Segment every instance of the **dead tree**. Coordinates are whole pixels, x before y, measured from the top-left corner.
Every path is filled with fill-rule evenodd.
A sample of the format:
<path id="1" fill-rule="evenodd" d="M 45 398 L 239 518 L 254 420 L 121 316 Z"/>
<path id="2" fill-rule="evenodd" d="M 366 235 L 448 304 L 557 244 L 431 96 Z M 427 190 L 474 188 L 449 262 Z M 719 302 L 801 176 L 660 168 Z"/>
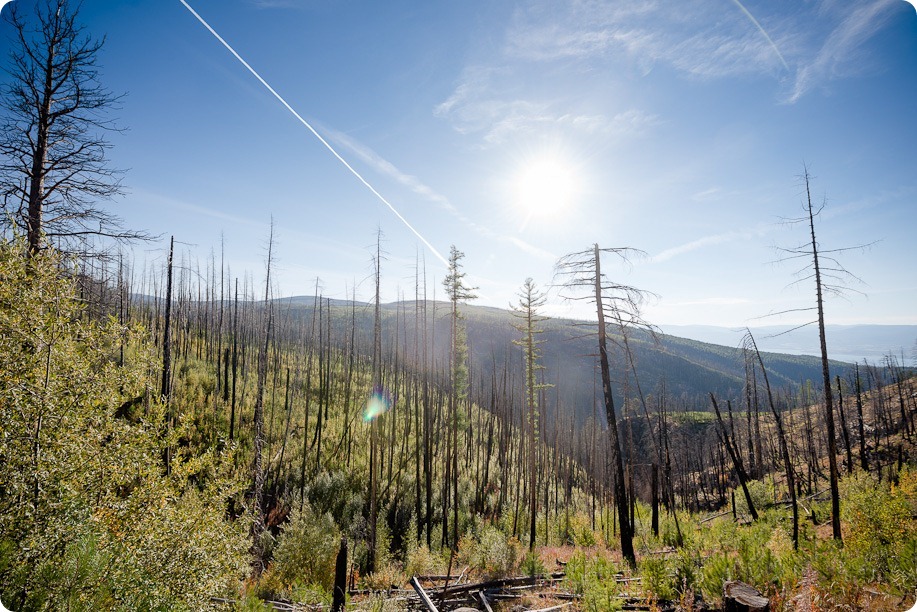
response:
<path id="1" fill-rule="evenodd" d="M 822 249 L 816 238 L 815 219 L 823 209 L 824 205 L 817 208 L 812 203 L 810 184 L 811 178 L 808 168 L 804 167 L 803 179 L 806 199 L 803 205 L 804 213 L 801 218 L 787 220 L 791 223 L 806 224 L 808 231 L 808 239 L 797 247 L 779 249 L 785 254 L 781 261 L 801 260 L 807 263 L 796 273 L 801 276 L 799 282 L 811 280 L 815 283 L 816 306 L 805 310 L 816 310 L 816 320 L 806 324 L 815 323 L 818 327 L 822 369 L 822 378 L 824 397 L 824 411 L 828 446 L 829 476 L 832 506 L 832 534 L 834 539 L 841 540 L 840 507 L 833 398 L 825 330 L 824 294 L 841 294 L 848 290 L 849 280 L 859 280 L 842 266 L 835 256 L 846 251 L 865 248 L 869 245 L 829 250 Z"/>
<path id="2" fill-rule="evenodd" d="M 254 577 L 259 577 L 265 567 L 264 550 L 262 541 L 265 530 L 265 519 L 263 505 L 263 493 L 265 480 L 263 462 L 264 432 L 264 391 L 267 374 L 268 351 L 272 325 L 272 310 L 269 302 L 273 241 L 273 222 L 272 220 L 269 237 L 267 257 L 263 319 L 263 338 L 259 348 L 257 371 L 257 382 L 253 421 L 253 455 L 251 467 L 252 479 L 252 506 L 253 520 L 251 528 L 252 546 L 252 568 Z"/>
<path id="3" fill-rule="evenodd" d="M 796 497 L 795 478 L 782 417 L 775 405 L 766 369 L 759 351 L 750 330 L 747 329 L 743 342 L 746 348 L 754 352 L 761 369 L 765 385 L 769 407 L 775 420 L 780 448 L 784 464 L 788 491 L 792 508 L 793 522 L 792 538 L 794 545 L 794 549 L 798 549 L 798 506 Z"/>
<path id="4" fill-rule="evenodd" d="M 614 488 L 622 554 L 631 567 L 637 565 L 633 545 L 633 531 L 626 491 L 624 463 L 611 384 L 611 376 L 607 345 L 606 317 L 610 316 L 624 326 L 648 327 L 641 315 L 640 308 L 647 293 L 631 286 L 611 282 L 601 273 L 601 253 L 611 253 L 626 262 L 632 256 L 643 252 L 629 248 L 600 249 L 596 243 L 591 249 L 566 255 L 559 260 L 555 268 L 555 276 L 562 281 L 561 286 L 573 292 L 590 291 L 586 296 L 566 296 L 570 299 L 587 299 L 595 304 L 597 316 L 597 336 L 605 406 L 614 464 Z"/>
<path id="5" fill-rule="evenodd" d="M 118 129 L 106 115 L 117 106 L 119 99 L 99 83 L 97 62 L 104 40 L 88 36 L 78 21 L 79 4 L 62 0 L 48 0 L 36 3 L 34 25 L 23 19 L 16 4 L 10 4 L 9 15 L 16 39 L 7 70 L 9 77 L 0 97 L 5 112 L 0 129 L 0 189 L 4 214 L 0 216 L 0 224 L 9 223 L 25 232 L 30 256 L 39 252 L 50 239 L 66 250 L 84 251 L 93 237 L 106 237 L 121 240 L 149 238 L 146 233 L 122 229 L 120 219 L 98 204 L 122 193 L 119 171 L 109 166 L 106 154 L 111 145 L 102 134 Z"/>

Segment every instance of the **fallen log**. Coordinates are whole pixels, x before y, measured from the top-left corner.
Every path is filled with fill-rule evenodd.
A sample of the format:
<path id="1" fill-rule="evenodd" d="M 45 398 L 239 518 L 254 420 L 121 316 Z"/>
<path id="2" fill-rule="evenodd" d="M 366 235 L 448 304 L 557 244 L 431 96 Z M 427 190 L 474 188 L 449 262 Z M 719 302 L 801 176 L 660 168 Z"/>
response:
<path id="1" fill-rule="evenodd" d="M 436 607 L 421 585 L 417 576 L 413 576 L 410 582 L 411 585 L 417 593 L 426 608 L 430 612 L 438 612 Z"/>

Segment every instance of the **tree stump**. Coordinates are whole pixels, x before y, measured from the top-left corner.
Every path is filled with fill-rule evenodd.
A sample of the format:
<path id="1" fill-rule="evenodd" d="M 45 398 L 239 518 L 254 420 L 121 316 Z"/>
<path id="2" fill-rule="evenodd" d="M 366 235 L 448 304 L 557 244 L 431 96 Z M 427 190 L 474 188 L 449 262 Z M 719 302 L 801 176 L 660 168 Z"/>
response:
<path id="1" fill-rule="evenodd" d="M 348 544 L 346 536 L 342 536 L 340 547 L 336 560 L 335 569 L 335 578 L 331 610 L 334 612 L 344 612 L 346 604 L 346 588 L 347 568 Z"/>
<path id="2" fill-rule="evenodd" d="M 724 602 L 724 612 L 770 612 L 769 600 L 758 592 L 755 588 L 741 581 L 726 581 L 723 586 Z"/>

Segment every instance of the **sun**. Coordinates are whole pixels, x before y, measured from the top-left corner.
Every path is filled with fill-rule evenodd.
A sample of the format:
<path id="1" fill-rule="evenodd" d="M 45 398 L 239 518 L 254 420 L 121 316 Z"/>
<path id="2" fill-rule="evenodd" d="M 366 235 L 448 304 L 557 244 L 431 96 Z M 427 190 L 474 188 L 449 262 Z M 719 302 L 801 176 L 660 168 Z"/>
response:
<path id="1" fill-rule="evenodd" d="M 550 219 L 564 212 L 573 204 L 580 189 L 579 181 L 573 167 L 568 163 L 556 157 L 546 156 L 530 160 L 523 164 L 514 180 L 514 204 L 525 215 L 526 221 L 533 219 Z"/>

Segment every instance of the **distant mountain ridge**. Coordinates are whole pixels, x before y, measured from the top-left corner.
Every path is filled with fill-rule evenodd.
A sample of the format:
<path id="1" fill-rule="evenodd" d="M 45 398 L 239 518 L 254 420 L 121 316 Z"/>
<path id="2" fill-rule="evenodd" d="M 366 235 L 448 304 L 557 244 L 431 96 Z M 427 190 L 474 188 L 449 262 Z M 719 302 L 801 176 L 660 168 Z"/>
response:
<path id="1" fill-rule="evenodd" d="M 646 396 L 665 394 L 683 405 L 706 409 L 706 395 L 711 392 L 738 401 L 742 400 L 745 374 L 742 354 L 738 347 L 742 334 L 719 327 L 724 342 L 717 344 L 663 333 L 654 338 L 644 332 L 634 332 L 630 342 L 637 368 L 636 379 L 630 372 L 622 352 L 611 347 L 613 387 L 619 409 L 625 396 L 636 401 L 638 386 Z M 549 404 L 574 412 L 580 422 L 591 416 L 595 398 L 601 394 L 601 383 L 596 384 L 597 344 L 592 323 L 554 318 L 543 321 L 544 333 L 540 335 L 545 382 L 554 386 L 545 393 L 552 395 Z M 522 349 L 512 343 L 521 335 L 511 325 L 517 321 L 510 310 L 464 303 L 461 308 L 467 322 L 467 334 L 472 366 L 472 388 L 481 396 L 488 396 L 494 373 L 510 372 L 511 385 L 521 385 Z M 807 380 L 821 380 L 821 359 L 811 356 L 771 352 L 758 336 L 766 335 L 759 330 L 755 334 L 774 387 L 795 389 Z M 395 334 L 398 329 L 397 346 L 409 351 L 412 346 L 417 304 L 411 301 L 382 304 L 384 350 L 391 350 L 396 344 Z M 433 339 L 436 368 L 446 368 L 449 334 L 449 303 L 428 301 L 429 338 Z M 373 306 L 367 303 L 330 300 L 338 325 L 347 325 L 354 316 L 364 348 L 372 334 Z M 279 316 L 308 317 L 315 302 L 314 297 L 300 297 L 276 299 Z M 832 360 L 832 375 L 848 376 L 852 371 L 853 364 Z"/>

